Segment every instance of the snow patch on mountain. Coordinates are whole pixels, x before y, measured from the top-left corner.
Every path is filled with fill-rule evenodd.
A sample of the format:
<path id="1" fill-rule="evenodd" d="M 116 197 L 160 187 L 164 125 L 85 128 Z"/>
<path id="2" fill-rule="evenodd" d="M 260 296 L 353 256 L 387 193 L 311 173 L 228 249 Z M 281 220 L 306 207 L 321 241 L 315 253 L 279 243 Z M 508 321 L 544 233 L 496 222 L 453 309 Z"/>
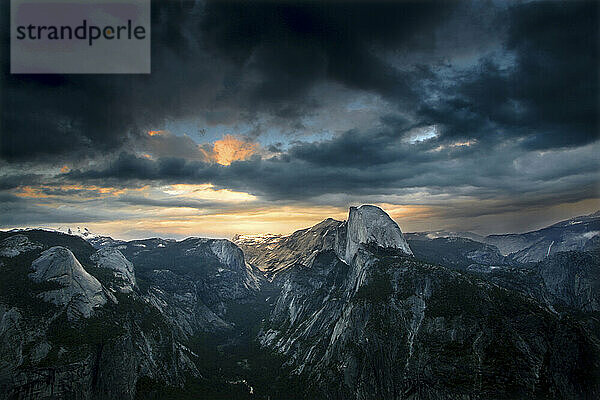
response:
<path id="1" fill-rule="evenodd" d="M 76 226 L 78 227 L 59 227 L 55 229 L 55 231 L 68 234 L 70 235 L 77 236 L 81 237 L 85 239 L 90 239 L 95 238 L 101 236 L 91 232 L 87 227 L 82 227 Z M 43 228 L 46 229 L 47 231 L 47 228 Z"/>

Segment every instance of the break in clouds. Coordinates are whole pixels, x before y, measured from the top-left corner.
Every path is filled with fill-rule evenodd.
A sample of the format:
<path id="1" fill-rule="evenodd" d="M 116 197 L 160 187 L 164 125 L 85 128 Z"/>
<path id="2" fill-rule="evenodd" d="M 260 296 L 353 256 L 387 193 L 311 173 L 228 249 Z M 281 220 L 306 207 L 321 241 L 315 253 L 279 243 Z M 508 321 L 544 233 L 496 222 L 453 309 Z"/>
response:
<path id="1" fill-rule="evenodd" d="M 600 170 L 598 60 L 598 2 L 352 2 L 262 3 L 185 1 L 152 3 L 152 75 L 9 75 L 8 57 L 2 57 L 0 141 L 0 208 L 3 226 L 123 221 L 139 217 L 140 210 L 192 210 L 193 215 L 263 211 L 276 207 L 338 207 L 367 202 L 404 206 L 429 217 L 436 228 L 444 228 L 456 218 L 485 218 L 486 224 L 499 222 L 497 227 L 475 223 L 460 228 L 500 231 L 507 212 L 513 217 L 512 229 L 528 229 L 530 224 L 548 222 L 517 216 L 569 203 L 578 214 L 598 208 Z M 2 54 L 7 54 L 9 29 L 2 26 Z M 10 3 L 2 5 L 5 16 Z"/>

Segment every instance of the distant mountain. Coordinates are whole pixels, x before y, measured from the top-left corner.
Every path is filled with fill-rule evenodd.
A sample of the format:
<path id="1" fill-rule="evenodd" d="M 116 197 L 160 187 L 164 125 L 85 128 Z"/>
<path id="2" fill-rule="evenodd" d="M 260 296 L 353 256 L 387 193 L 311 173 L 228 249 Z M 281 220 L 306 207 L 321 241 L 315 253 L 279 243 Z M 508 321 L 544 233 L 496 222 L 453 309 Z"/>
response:
<path id="1" fill-rule="evenodd" d="M 333 249 L 339 258 L 347 263 L 351 261 L 361 243 L 379 243 L 384 246 L 398 249 L 405 254 L 412 255 L 412 251 L 397 224 L 384 212 L 378 207 L 366 205 L 357 208 L 351 206 L 348 221 L 339 221 L 329 218 L 310 228 L 299 230 L 288 236 L 270 235 L 236 236 L 232 239 L 246 254 L 248 262 L 264 272 L 269 279 L 273 279 L 276 275 L 295 265 L 304 266 L 308 265 L 319 251 Z"/>
<path id="2" fill-rule="evenodd" d="M 474 241 L 483 242 L 486 236 L 481 235 L 471 232 L 465 232 L 445 231 L 435 231 L 419 232 L 405 233 L 406 240 L 431 240 L 439 238 L 464 238 L 469 239 Z"/>
<path id="3" fill-rule="evenodd" d="M 566 312 L 598 325 L 598 329 L 600 324 L 595 313 L 600 312 L 600 253 L 596 251 L 568 251 L 552 255 L 537 263 L 533 263 L 526 266 L 504 266 L 484 271 L 480 276 L 484 279 L 505 288 L 519 292 L 545 305 L 554 312 Z M 595 333 L 600 336 L 600 328 Z"/>
<path id="4" fill-rule="evenodd" d="M 91 239 L 100 236 L 93 233 L 86 227 L 75 226 L 71 227 L 66 226 L 62 226 L 55 229 L 56 231 L 64 233 L 75 236 L 77 236 L 81 237 L 85 239 Z"/>
<path id="5" fill-rule="evenodd" d="M 537 300 L 553 309 L 558 308 L 589 312 L 597 311 L 600 275 L 598 264 L 600 249 L 599 221 L 600 211 L 591 215 L 569 219 L 540 230 L 521 234 L 493 235 L 483 237 L 480 242 L 456 236 L 458 233 L 442 236 L 446 233 L 431 234 L 424 232 L 406 235 L 417 258 L 437 264 L 461 270 L 484 274 L 483 278 L 501 286 L 521 293 Z M 503 255 L 496 246 L 488 243 L 500 244 L 505 250 Z M 506 254 L 515 248 L 520 250 Z"/>
<path id="6" fill-rule="evenodd" d="M 597 247 L 600 240 L 600 211 L 589 215 L 577 217 L 562 221 L 542 229 L 520 234 L 506 234 L 483 236 L 468 232 L 454 232 L 442 231 L 409 233 L 405 235 L 409 242 L 428 241 L 439 239 L 463 238 L 497 247 L 502 256 L 507 256 L 506 262 L 526 263 L 539 261 L 553 254 L 565 251 L 584 250 Z M 455 241 L 456 246 L 463 246 L 465 242 Z M 441 241 L 431 245 L 432 248 L 438 247 Z M 423 250 L 427 245 L 417 244 Z M 451 244 L 450 240 L 444 241 Z M 455 249 L 455 253 L 461 251 Z"/>
<path id="7" fill-rule="evenodd" d="M 307 265 L 313 255 L 317 251 L 335 247 L 342 248 L 345 253 L 345 243 L 340 242 L 338 231 L 344 227 L 346 223 L 332 219 L 328 219 L 310 228 L 299 230 L 288 236 L 274 235 L 236 235 L 232 241 L 242 249 L 249 263 L 262 271 L 268 279 L 272 279 L 281 272 L 296 265 Z"/>
<path id="8" fill-rule="evenodd" d="M 506 265 L 507 263 L 506 257 L 501 254 L 498 249 L 494 246 L 479 242 L 470 239 L 458 237 L 441 237 L 432 239 L 409 239 L 408 242 L 413 250 L 416 257 L 424 261 L 449 267 L 464 270 L 490 270 L 490 266 L 495 267 Z"/>
<path id="9" fill-rule="evenodd" d="M 523 263 L 539 261 L 550 255 L 564 251 L 583 250 L 589 241 L 600 234 L 600 211 L 589 215 L 577 217 L 557 223 L 548 227 L 535 231 L 519 234 L 490 235 L 485 238 L 485 242 L 496 246 L 503 255 L 510 255 L 513 260 Z"/>
<path id="10" fill-rule="evenodd" d="M 110 237 L 97 234 L 92 232 L 86 227 L 75 226 L 71 227 L 65 226 L 54 228 L 43 227 L 35 228 L 16 228 L 6 232 L 13 233 L 35 231 L 39 231 L 60 233 L 79 237 L 87 241 L 95 247 L 99 248 L 107 246 L 113 246 L 119 243 L 126 243 L 122 240 L 116 240 Z"/>

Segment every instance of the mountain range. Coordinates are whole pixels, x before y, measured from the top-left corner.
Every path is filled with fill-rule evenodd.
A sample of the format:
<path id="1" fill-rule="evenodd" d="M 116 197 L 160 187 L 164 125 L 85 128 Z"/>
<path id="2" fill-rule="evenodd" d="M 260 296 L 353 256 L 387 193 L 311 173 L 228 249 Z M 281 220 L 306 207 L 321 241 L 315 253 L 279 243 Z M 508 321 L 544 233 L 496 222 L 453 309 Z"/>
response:
<path id="1" fill-rule="evenodd" d="M 589 215 L 572 218 L 535 231 L 515 234 L 497 234 L 485 236 L 470 232 L 456 232 L 440 231 L 411 233 L 406 235 L 408 240 L 413 244 L 419 240 L 427 240 L 444 239 L 446 243 L 453 238 L 460 238 L 489 245 L 496 248 L 486 247 L 486 252 L 493 252 L 519 263 L 538 262 L 551 255 L 566 251 L 576 251 L 597 248 L 600 240 L 600 210 Z"/>
<path id="2" fill-rule="evenodd" d="M 529 233 L 485 236 L 456 232 L 427 232 L 404 234 L 396 222 L 377 206 L 350 207 L 347 221 L 328 220 L 289 235 L 237 235 L 233 240 L 192 238 L 179 241 L 159 238 L 126 241 L 95 235 L 84 229 L 67 231 L 35 229 L 0 232 L 0 399 L 375 399 L 516 399 L 543 398 L 590 399 L 600 398 L 600 213 L 575 218 Z"/>

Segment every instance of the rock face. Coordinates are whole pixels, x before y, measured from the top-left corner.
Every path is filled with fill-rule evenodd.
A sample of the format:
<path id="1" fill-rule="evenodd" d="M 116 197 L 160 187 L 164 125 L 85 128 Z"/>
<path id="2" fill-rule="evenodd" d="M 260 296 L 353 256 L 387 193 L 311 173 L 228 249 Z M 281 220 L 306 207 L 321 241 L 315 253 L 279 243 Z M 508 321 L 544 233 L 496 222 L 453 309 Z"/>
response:
<path id="1" fill-rule="evenodd" d="M 64 247 L 57 246 L 44 251 L 32 264 L 33 272 L 28 275 L 32 280 L 39 283 L 44 282 L 57 284 L 58 288 L 43 292 L 40 297 L 59 306 L 66 306 L 69 319 L 75 319 L 81 317 L 87 318 L 92 315 L 94 309 L 105 304 L 107 299 L 103 291 L 102 286 L 98 280 L 86 272 L 70 250 Z"/>
<path id="2" fill-rule="evenodd" d="M 458 237 L 441 237 L 432 239 L 420 238 L 408 240 L 416 258 L 428 262 L 462 270 L 476 270 L 489 271 L 491 266 L 495 267 L 507 264 L 506 257 L 502 256 L 497 248 L 494 246 L 478 242 L 470 239 Z"/>
<path id="3" fill-rule="evenodd" d="M 199 378 L 199 373 L 194 361 L 197 357 L 183 343 L 183 335 L 176 325 L 171 325 L 158 309 L 134 292 L 109 294 L 105 287 L 113 283 L 113 268 L 106 262 L 123 261 L 117 253 L 101 253 L 96 260 L 112 271 L 108 274 L 90 259 L 95 250 L 81 238 L 54 232 L 35 230 L 23 232 L 29 242 L 41 243 L 37 247 L 11 257 L 1 256 L 3 264 L 3 279 L 0 283 L 0 399 L 135 399 L 139 379 L 151 379 L 173 387 L 180 387 L 189 379 Z M 122 272 L 122 265 L 114 271 Z"/>
<path id="4" fill-rule="evenodd" d="M 260 337 L 264 345 L 285 355 L 292 370 L 308 383 L 309 398 L 338 399 L 381 399 L 418 398 L 437 399 L 479 397 L 492 399 L 548 397 L 554 393 L 563 398 L 591 398 L 598 393 L 598 385 L 589 377 L 584 387 L 579 384 L 581 377 L 598 375 L 595 360 L 599 349 L 586 337 L 583 329 L 561 320 L 551 312 L 515 293 L 444 268 L 428 265 L 394 252 L 360 248 L 349 267 L 330 251 L 319 253 L 310 267 L 288 271 L 274 310 Z"/>
<path id="5" fill-rule="evenodd" d="M 31 321 L 14 309 L 6 310 L 0 306 L 0 392 L 0 399 L 103 399 L 134 399 L 136 394 L 136 383 L 142 376 L 148 376 L 170 385 L 183 385 L 186 376 L 198 376 L 198 371 L 191 360 L 194 356 L 173 338 L 171 333 L 165 332 L 161 335 L 160 330 L 141 330 L 138 325 L 141 321 L 133 315 L 128 315 L 126 319 L 119 318 L 113 326 L 105 325 L 102 339 L 90 339 L 91 332 L 86 324 L 74 328 L 63 321 L 50 324 L 48 329 L 44 329 L 47 321 Z M 79 341 L 65 340 L 65 335 L 80 336 Z M 32 322 L 42 323 L 41 328 Z M 155 316 L 155 323 L 161 321 Z"/>
<path id="6" fill-rule="evenodd" d="M 106 268 L 112 270 L 117 282 L 116 283 L 117 289 L 124 293 L 130 293 L 136 285 L 135 274 L 133 264 L 123 256 L 121 252 L 115 248 L 107 247 L 97 251 L 91 258 L 99 268 Z"/>
<path id="7" fill-rule="evenodd" d="M 223 265 L 228 266 L 228 269 L 240 275 L 243 279 L 243 284 L 246 288 L 253 289 L 258 289 L 260 278 L 256 276 L 252 268 L 247 266 L 242 250 L 229 240 L 221 239 L 213 239 L 208 242 L 212 252 Z"/>
<path id="8" fill-rule="evenodd" d="M 596 325 L 596 314 L 600 309 L 600 253 L 596 251 L 568 251 L 552 255 L 539 262 L 521 266 L 500 266 L 485 270 L 481 270 L 479 275 L 486 280 L 506 289 L 518 292 L 527 297 L 534 299 L 542 305 L 555 313 L 565 314 L 592 325 Z M 596 329 L 596 337 L 600 333 L 600 329 Z M 469 270 L 474 273 L 478 271 Z"/>
<path id="9" fill-rule="evenodd" d="M 396 248 L 411 256 L 412 252 L 399 227 L 383 210 L 378 207 L 370 205 L 364 205 L 360 207 L 351 207 L 347 225 L 347 234 L 346 249 L 344 259 L 347 263 L 351 262 L 358 249 L 361 244 L 375 244 L 381 247 L 385 247 Z"/>
<path id="10" fill-rule="evenodd" d="M 158 309 L 164 317 L 186 337 L 190 337 L 201 332 L 212 332 L 232 329 L 233 325 L 225 319 L 231 305 L 245 302 L 253 296 L 259 288 L 262 276 L 247 265 L 242 251 L 230 241 L 221 239 L 190 238 L 180 241 L 172 241 L 160 239 L 139 240 L 117 244 L 115 248 L 103 246 L 102 251 L 113 249 L 119 251 L 136 266 L 136 276 L 143 278 L 149 287 L 142 295 L 144 300 Z"/>
<path id="11" fill-rule="evenodd" d="M 208 245 L 213 253 L 221 263 L 228 266 L 230 269 L 235 270 L 244 271 L 245 267 L 245 262 L 243 252 L 229 240 L 221 239 L 214 240 L 207 240 Z"/>
<path id="12" fill-rule="evenodd" d="M 270 279 L 295 265 L 307 265 L 316 252 L 322 250 L 333 249 L 339 254 L 344 254 L 346 246 L 346 223 L 329 218 L 310 228 L 299 230 L 288 236 L 274 235 L 252 235 L 244 236 L 238 235 L 232 240 L 243 249 L 249 263 L 258 268 Z"/>
<path id="13" fill-rule="evenodd" d="M 22 253 L 41 248 L 42 246 L 29 240 L 27 236 L 21 234 L 17 234 L 0 241 L 0 256 L 5 257 L 13 257 L 17 256 Z"/>
<path id="14" fill-rule="evenodd" d="M 389 230 L 377 230 L 365 220 L 365 211 L 354 216 L 352 210 L 348 223 L 348 242 L 343 261 L 335 249 L 317 249 L 307 263 L 294 265 L 275 277 L 281 288 L 271 315 L 263 326 L 259 339 L 264 346 L 285 356 L 289 368 L 306 386 L 306 398 L 339 399 L 368 399 L 529 398 L 557 396 L 563 398 L 593 398 L 600 394 L 598 357 L 599 349 L 584 325 L 562 320 L 553 310 L 515 291 L 501 288 L 480 278 L 421 262 L 410 256 L 396 234 L 390 237 Z M 374 210 L 371 214 L 380 219 L 380 211 Z"/>
<path id="15" fill-rule="evenodd" d="M 269 280 L 274 280 L 277 275 L 294 266 L 308 266 L 319 251 L 331 250 L 342 260 L 349 264 L 361 244 L 370 244 L 398 249 L 409 256 L 413 254 L 399 227 L 385 212 L 378 207 L 369 205 L 362 206 L 350 208 L 348 220 L 342 222 L 329 218 L 310 228 L 299 230 L 288 236 L 269 235 L 249 236 L 236 236 L 233 241 L 242 248 L 248 259 L 249 263 L 264 272 Z"/>
<path id="16" fill-rule="evenodd" d="M 22 315 L 17 308 L 8 308 L 0 304 L 0 378 L 0 392 L 2 392 L 1 383 L 11 380 L 14 369 L 23 363 L 23 347 L 25 343 L 25 336 L 22 330 Z"/>
<path id="17" fill-rule="evenodd" d="M 600 211 L 596 213 L 563 221 L 539 230 L 520 234 L 492 235 L 486 237 L 485 242 L 499 248 L 503 255 L 510 255 L 513 260 L 520 263 L 537 262 L 553 254 L 566 251 L 584 250 L 587 243 L 600 235 Z"/>
<path id="18" fill-rule="evenodd" d="M 600 257 L 598 253 L 577 252 L 571 251 L 558 253 L 549 257 L 538 264 L 537 269 L 543 280 L 544 284 L 551 296 L 553 296 L 555 305 L 559 305 L 586 312 L 600 311 Z"/>

